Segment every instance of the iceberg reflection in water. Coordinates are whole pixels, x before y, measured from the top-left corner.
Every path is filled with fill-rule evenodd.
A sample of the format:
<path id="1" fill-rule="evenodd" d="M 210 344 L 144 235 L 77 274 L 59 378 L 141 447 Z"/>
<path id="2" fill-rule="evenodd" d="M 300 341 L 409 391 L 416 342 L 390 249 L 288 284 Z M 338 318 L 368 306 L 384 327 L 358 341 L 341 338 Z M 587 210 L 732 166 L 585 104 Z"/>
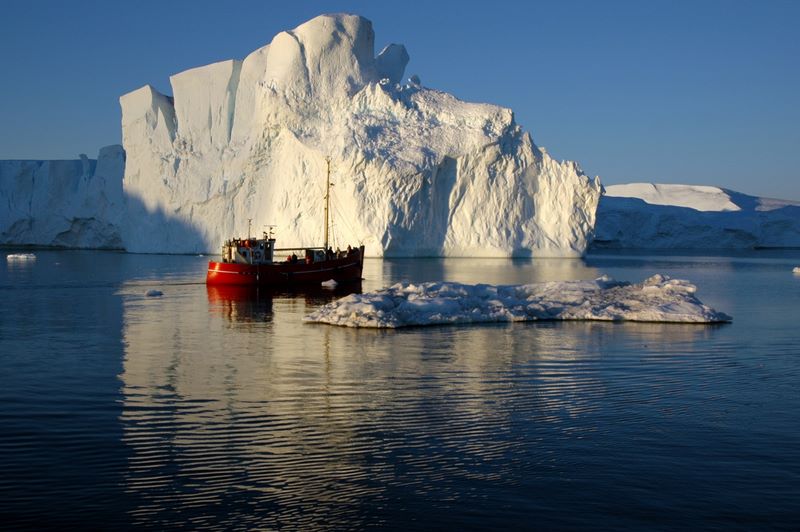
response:
<path id="1" fill-rule="evenodd" d="M 150 310 L 133 297 L 125 305 L 125 361 L 122 375 L 124 440 L 131 452 L 125 480 L 127 492 L 141 502 L 131 516 L 136 524 L 215 526 L 318 528 L 335 523 L 356 527 L 408 522 L 410 510 L 429 526 L 445 526 L 458 512 L 474 523 L 519 523 L 489 510 L 506 504 L 509 492 L 523 492 L 535 479 L 550 478 L 547 485 L 571 468 L 568 447 L 577 452 L 584 438 L 616 439 L 603 419 L 609 402 L 624 400 L 670 403 L 672 395 L 662 368 L 694 351 L 696 344 L 713 339 L 715 328 L 655 324 L 553 323 L 515 327 L 509 325 L 394 331 L 309 327 L 300 318 L 343 294 L 322 290 L 288 294 L 205 286 L 160 300 L 162 314 L 171 318 L 155 323 Z M 636 385 L 610 382 L 598 367 L 637 374 Z M 648 345 L 648 354 L 633 350 L 607 358 L 610 345 Z"/>
<path id="2" fill-rule="evenodd" d="M 208 259 L 200 257 L 42 250 L 28 267 L 18 268 L 0 259 L 0 403 L 0 515 L 8 528 L 287 529 L 352 528 L 590 528 L 714 528 L 793 528 L 800 503 L 798 427 L 800 364 L 796 309 L 800 284 L 788 271 L 800 263 L 800 252 L 704 256 L 606 254 L 581 260 L 366 260 L 364 293 L 397 283 L 454 282 L 469 284 L 515 285 L 613 276 L 619 279 L 642 279 L 659 272 L 696 282 L 706 303 L 736 316 L 735 322 L 721 326 L 647 323 L 565 322 L 498 323 L 398 329 L 363 329 L 306 325 L 301 319 L 347 293 L 322 289 L 297 293 L 234 293 L 209 289 L 202 282 Z M 164 297 L 145 297 L 147 289 L 160 290 Z"/>

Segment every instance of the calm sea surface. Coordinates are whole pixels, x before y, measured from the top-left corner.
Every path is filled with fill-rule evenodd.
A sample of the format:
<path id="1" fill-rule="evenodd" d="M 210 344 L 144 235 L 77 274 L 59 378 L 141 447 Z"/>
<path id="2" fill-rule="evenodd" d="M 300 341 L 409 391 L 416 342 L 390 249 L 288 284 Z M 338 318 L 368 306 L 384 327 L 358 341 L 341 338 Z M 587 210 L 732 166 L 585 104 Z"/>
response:
<path id="1" fill-rule="evenodd" d="M 800 529 L 800 277 L 791 273 L 800 263 L 800 252 L 749 253 L 734 256 L 593 254 L 584 260 L 367 260 L 363 291 L 402 281 L 445 280 L 507 284 L 610 276 L 637 282 L 657 272 L 694 281 L 702 301 L 734 317 L 734 323 L 721 326 L 582 322 L 436 327 L 392 331 L 358 330 L 303 324 L 300 318 L 339 294 L 323 292 L 250 296 L 208 289 L 203 283 L 207 258 L 75 251 L 36 251 L 35 263 L 0 262 L 0 528 L 162 529 L 176 527 L 222 529 L 479 529 L 483 528 Z M 144 297 L 148 289 L 162 290 L 163 297 Z"/>

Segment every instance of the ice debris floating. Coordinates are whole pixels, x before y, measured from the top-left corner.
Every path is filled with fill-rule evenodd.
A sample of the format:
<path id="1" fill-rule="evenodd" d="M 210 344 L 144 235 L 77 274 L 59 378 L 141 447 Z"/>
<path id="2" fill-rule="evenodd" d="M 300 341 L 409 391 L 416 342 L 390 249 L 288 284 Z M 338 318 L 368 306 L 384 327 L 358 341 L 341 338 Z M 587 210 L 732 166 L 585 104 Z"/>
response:
<path id="1" fill-rule="evenodd" d="M 6 258 L 8 262 L 23 261 L 32 261 L 36 260 L 36 255 L 31 253 L 15 253 L 13 254 L 8 254 Z"/>
<path id="2" fill-rule="evenodd" d="M 800 266 L 793 268 L 793 273 L 796 274 L 800 274 Z"/>
<path id="3" fill-rule="evenodd" d="M 606 276 L 594 280 L 550 282 L 521 285 L 497 286 L 483 284 L 471 285 L 451 282 L 401 283 L 371 293 L 353 294 L 326 305 L 304 318 L 304 322 L 329 324 L 350 327 L 387 328 L 428 325 L 549 320 L 582 320 L 703 323 L 729 322 L 733 318 L 704 304 L 694 296 L 697 287 L 685 280 L 671 279 L 664 275 L 655 275 L 638 284 L 616 281 Z"/>
<path id="4" fill-rule="evenodd" d="M 324 288 L 333 290 L 334 289 L 338 286 L 338 283 L 333 279 L 329 279 L 329 280 L 322 282 L 321 285 Z"/>

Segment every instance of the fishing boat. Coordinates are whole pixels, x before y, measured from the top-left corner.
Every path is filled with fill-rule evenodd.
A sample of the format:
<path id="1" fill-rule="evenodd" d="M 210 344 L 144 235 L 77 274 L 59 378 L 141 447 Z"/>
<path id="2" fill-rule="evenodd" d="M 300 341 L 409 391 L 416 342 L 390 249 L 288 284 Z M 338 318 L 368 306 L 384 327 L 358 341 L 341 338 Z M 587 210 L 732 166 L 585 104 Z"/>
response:
<path id="1" fill-rule="evenodd" d="M 325 217 L 324 242 L 321 247 L 276 248 L 272 229 L 263 232 L 260 238 L 251 237 L 248 223 L 248 238 L 231 238 L 222 245 L 221 261 L 209 261 L 206 281 L 208 285 L 267 286 L 280 288 L 301 285 L 319 284 L 333 280 L 337 283 L 357 281 L 361 280 L 364 255 L 364 245 L 349 246 L 344 250 L 333 250 L 329 244 L 330 170 L 330 160 L 328 160 L 324 216 Z"/>

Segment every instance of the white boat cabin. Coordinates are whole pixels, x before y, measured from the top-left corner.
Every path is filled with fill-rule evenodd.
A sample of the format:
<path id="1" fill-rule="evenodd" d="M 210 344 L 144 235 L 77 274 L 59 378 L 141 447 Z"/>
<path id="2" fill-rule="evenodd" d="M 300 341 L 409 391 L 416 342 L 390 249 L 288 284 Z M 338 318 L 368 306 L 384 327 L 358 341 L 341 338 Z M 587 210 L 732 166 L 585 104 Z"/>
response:
<path id="1" fill-rule="evenodd" d="M 285 262 L 290 263 L 302 262 L 309 264 L 358 255 L 359 250 L 348 247 L 348 252 L 321 248 L 297 248 L 275 249 L 276 239 L 264 231 L 262 238 L 236 238 L 228 240 L 222 245 L 222 263 L 251 264 L 275 264 L 275 251 L 287 251 L 292 253 L 286 257 Z M 301 253 L 301 257 L 298 257 L 297 252 Z"/>
<path id="2" fill-rule="evenodd" d="M 275 246 L 275 239 L 271 237 L 265 232 L 262 238 L 258 239 L 254 238 L 240 239 L 239 238 L 228 240 L 222 245 L 222 262 L 230 263 L 251 264 L 270 264 L 273 262 Z"/>

